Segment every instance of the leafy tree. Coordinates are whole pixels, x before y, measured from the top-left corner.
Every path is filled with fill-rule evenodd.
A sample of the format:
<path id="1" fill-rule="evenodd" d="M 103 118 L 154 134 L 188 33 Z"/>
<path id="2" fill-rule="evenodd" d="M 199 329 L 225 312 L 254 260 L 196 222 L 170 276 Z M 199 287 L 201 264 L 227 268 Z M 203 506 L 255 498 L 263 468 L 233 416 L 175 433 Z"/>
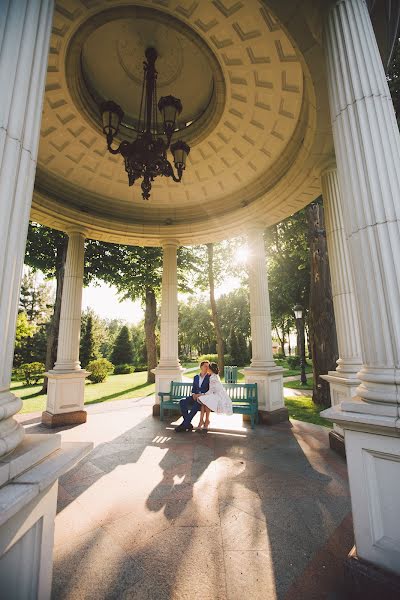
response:
<path id="1" fill-rule="evenodd" d="M 47 322 L 50 318 L 51 308 L 53 303 L 52 292 L 48 284 L 39 282 L 37 276 L 32 270 L 28 269 L 24 274 L 21 282 L 20 299 L 20 308 L 26 315 L 29 322 L 34 325 L 39 325 Z"/>
<path id="2" fill-rule="evenodd" d="M 229 352 L 231 356 L 232 360 L 235 365 L 239 365 L 239 364 L 241 360 L 240 354 L 240 350 L 237 336 L 234 327 L 231 327 L 231 329 L 229 339 Z"/>
<path id="3" fill-rule="evenodd" d="M 63 233 L 35 223 L 30 222 L 29 226 L 25 258 L 25 264 L 29 265 L 35 272 L 39 270 L 44 273 L 47 279 L 56 278 L 56 290 L 53 314 L 49 325 L 47 329 L 46 358 L 45 360 L 46 370 L 52 369 L 55 363 L 57 355 L 59 325 L 61 308 L 62 292 L 63 287 L 68 237 Z M 45 378 L 43 385 L 43 392 L 47 392 L 47 378 Z"/>
<path id="4" fill-rule="evenodd" d="M 18 313 L 16 327 L 16 331 L 15 346 L 17 350 L 21 348 L 24 339 L 29 337 L 31 338 L 34 334 L 36 330 L 36 326 L 28 321 L 26 313 L 22 311 Z"/>
<path id="5" fill-rule="evenodd" d="M 388 71 L 387 75 L 388 83 L 391 95 L 398 124 L 400 125 L 400 43 L 398 39 L 395 47 L 391 62 Z"/>
<path id="6" fill-rule="evenodd" d="M 163 253 L 160 247 L 136 247 L 92 241 L 86 248 L 85 259 L 88 276 L 92 280 L 103 281 L 116 287 L 121 299 L 141 300 L 145 308 L 145 318 L 144 323 L 148 372 L 148 382 L 154 382 L 154 375 L 151 370 L 157 366 L 157 338 L 156 334 L 157 318 L 157 301 L 161 286 Z M 178 269 L 180 290 L 187 291 L 187 274 L 196 271 L 196 258 L 191 249 L 180 247 L 178 253 Z"/>
<path id="7" fill-rule="evenodd" d="M 224 370 L 224 342 L 218 314 L 215 296 L 215 288 L 214 265 L 214 244 L 207 244 L 208 268 L 208 275 L 210 299 L 213 326 L 214 326 L 217 344 L 218 364 L 222 373 Z"/>
<path id="8" fill-rule="evenodd" d="M 320 198 L 315 202 L 309 205 L 306 209 L 309 231 L 311 258 L 311 281 L 309 326 L 310 330 L 310 342 L 312 350 L 314 387 L 313 392 L 313 402 L 324 407 L 331 406 L 329 383 L 319 377 L 331 370 L 335 370 L 338 357 L 338 352 L 335 322 L 326 239 L 322 198 Z"/>
<path id="9" fill-rule="evenodd" d="M 81 339 L 80 352 L 80 360 L 82 367 L 86 367 L 88 363 L 98 358 L 98 353 L 96 350 L 96 343 L 93 330 L 93 320 L 92 315 L 89 314 L 87 318 L 85 327 L 83 335 Z"/>
<path id="10" fill-rule="evenodd" d="M 37 329 L 36 325 L 29 322 L 26 313 L 22 311 L 18 313 L 16 327 L 15 345 L 14 356 L 14 366 L 19 366 L 25 361 L 27 344 L 28 338 L 32 339 Z"/>
<path id="11" fill-rule="evenodd" d="M 22 363 L 28 363 L 36 361 L 44 362 L 46 353 L 46 333 L 51 310 L 52 298 L 52 290 L 47 282 L 39 282 L 38 277 L 32 270 L 28 269 L 24 274 L 22 281 L 20 296 L 20 309 L 21 313 L 25 314 L 28 322 L 34 329 L 33 334 L 25 337 L 24 341 L 16 344 L 14 355 L 14 365 L 16 366 Z"/>
<path id="12" fill-rule="evenodd" d="M 115 365 L 126 364 L 133 364 L 133 350 L 129 330 L 127 326 L 123 326 L 120 331 L 116 339 L 111 356 L 111 362 Z"/>
<path id="13" fill-rule="evenodd" d="M 310 275 L 310 256 L 307 221 L 305 211 L 301 211 L 266 230 L 266 246 L 268 279 L 271 313 L 271 320 L 272 326 L 281 345 L 281 353 L 285 354 L 285 340 L 294 325 L 293 308 L 294 304 L 301 303 L 305 308 L 309 305 Z"/>

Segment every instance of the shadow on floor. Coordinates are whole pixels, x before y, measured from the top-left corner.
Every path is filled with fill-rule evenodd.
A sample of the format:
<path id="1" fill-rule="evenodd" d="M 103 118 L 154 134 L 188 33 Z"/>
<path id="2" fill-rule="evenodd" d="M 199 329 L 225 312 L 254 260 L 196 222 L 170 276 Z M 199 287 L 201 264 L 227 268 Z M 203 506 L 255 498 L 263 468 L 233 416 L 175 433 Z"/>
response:
<path id="1" fill-rule="evenodd" d="M 349 494 L 344 463 L 327 448 L 327 434 L 320 427 L 298 423 L 256 428 L 254 432 L 244 429 L 212 430 L 207 434 L 192 433 L 176 434 L 171 423 L 162 423 L 150 416 L 143 416 L 133 427 L 126 427 L 127 412 L 117 414 L 110 412 L 96 416 L 106 424 L 116 418 L 123 421 L 121 434 L 97 446 L 87 458 L 60 480 L 59 519 L 65 514 L 64 528 L 56 542 L 53 589 L 53 598 L 127 598 L 144 599 L 197 598 L 262 599 L 344 599 L 341 563 L 353 544 Z"/>

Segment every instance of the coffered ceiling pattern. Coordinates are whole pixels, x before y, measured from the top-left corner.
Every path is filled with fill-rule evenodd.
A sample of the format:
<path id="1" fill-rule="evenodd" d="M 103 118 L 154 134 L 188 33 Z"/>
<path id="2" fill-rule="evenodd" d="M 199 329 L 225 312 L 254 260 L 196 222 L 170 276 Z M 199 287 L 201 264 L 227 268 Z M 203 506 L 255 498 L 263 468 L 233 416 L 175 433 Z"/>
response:
<path id="1" fill-rule="evenodd" d="M 57 0 L 51 40 L 38 162 L 37 182 L 32 215 L 50 224 L 51 202 L 57 202 L 68 221 L 73 215 L 93 223 L 92 236 L 110 239 L 112 226 L 103 236 L 101 223 L 115 221 L 115 238 L 152 244 L 166 227 L 174 235 L 187 231 L 186 240 L 192 240 L 197 228 L 200 240 L 222 228 L 217 221 L 225 221 L 225 231 L 232 233 L 250 219 L 259 218 L 271 222 L 284 213 L 288 214 L 319 192 L 319 184 L 311 166 L 299 179 L 307 178 L 307 185 L 297 182 L 299 171 L 293 171 L 300 154 L 305 154 L 315 132 L 309 95 L 305 88 L 304 62 L 282 26 L 266 4 L 257 0 L 236 1 L 228 0 L 154 0 L 134 4 L 157 12 L 157 19 L 175 28 L 183 39 L 189 29 L 201 51 L 202 43 L 210 56 L 209 65 L 216 81 L 213 102 L 214 118 L 193 126 L 196 133 L 191 141 L 191 126 L 178 137 L 187 139 L 192 146 L 182 184 L 163 178 L 153 183 L 151 199 L 145 203 L 140 196 L 140 185 L 128 186 L 122 158 L 108 154 L 98 114 L 83 111 L 74 97 L 71 79 L 79 74 L 65 72 L 69 54 L 74 51 L 73 44 L 79 30 L 104 12 L 117 23 L 134 18 L 128 14 L 133 2 L 109 2 L 105 0 Z M 290 175 L 296 196 L 286 199 L 286 206 L 281 210 L 283 182 Z M 196 79 L 196 52 L 184 55 L 179 60 L 190 61 L 189 70 Z M 116 47 L 128 47 L 121 39 L 115 39 Z M 106 59 L 99 44 L 98 60 Z M 329 140 L 319 143 L 329 149 Z M 168 93 L 174 94 L 173 79 Z M 58 217 L 52 223 L 61 228 Z M 138 64 L 142 63 L 142 56 L 137 56 Z M 275 196 L 271 191 L 278 185 Z M 186 83 L 190 91 L 190 77 Z M 96 235 L 96 218 L 99 230 Z"/>

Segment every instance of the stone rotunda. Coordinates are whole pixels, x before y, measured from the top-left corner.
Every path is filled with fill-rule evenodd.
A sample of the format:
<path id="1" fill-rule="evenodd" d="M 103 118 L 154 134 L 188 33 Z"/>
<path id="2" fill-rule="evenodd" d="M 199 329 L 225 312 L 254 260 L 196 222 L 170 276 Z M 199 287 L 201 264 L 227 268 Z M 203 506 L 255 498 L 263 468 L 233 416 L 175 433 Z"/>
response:
<path id="1" fill-rule="evenodd" d="M 398 27 L 398 5 L 384 0 L 286 0 L 202 0 L 114 0 L 4 0 L 0 2 L 0 332 L 0 486 L 0 574 L 16 598 L 34 580 L 29 597 L 47 598 L 50 594 L 52 534 L 58 477 L 91 449 L 85 443 L 61 446 L 57 436 L 27 435 L 14 418 L 22 403 L 9 391 L 20 283 L 29 218 L 69 235 L 57 361 L 49 374 L 48 403 L 42 420 L 51 426 L 84 422 L 83 393 L 86 374 L 78 362 L 85 238 L 135 245 L 162 246 L 164 251 L 161 317 L 161 352 L 156 374 L 156 391 L 163 391 L 183 376 L 178 356 L 177 246 L 213 242 L 241 234 L 248 234 L 251 253 L 249 269 L 252 346 L 253 357 L 245 379 L 258 385 L 260 418 L 266 424 L 288 419 L 282 395 L 282 371 L 273 361 L 263 230 L 304 207 L 323 192 L 340 358 L 336 371 L 327 374 L 334 406 L 324 414 L 335 423 L 334 436 L 345 439 L 352 498 L 358 562 L 400 576 L 400 528 L 396 500 L 400 494 L 400 314 L 400 230 L 400 138 L 383 67 Z M 117 140 L 133 141 L 138 122 L 144 51 L 151 46 L 157 50 L 158 94 L 179 96 L 183 105 L 175 135 L 192 147 L 181 184 L 162 177 L 154 181 L 149 201 L 142 200 L 139 184 L 129 187 L 122 159 L 107 152 L 99 108 L 103 101 L 113 99 L 125 110 Z M 23 578 L 10 577 L 18 561 L 24 561 Z"/>

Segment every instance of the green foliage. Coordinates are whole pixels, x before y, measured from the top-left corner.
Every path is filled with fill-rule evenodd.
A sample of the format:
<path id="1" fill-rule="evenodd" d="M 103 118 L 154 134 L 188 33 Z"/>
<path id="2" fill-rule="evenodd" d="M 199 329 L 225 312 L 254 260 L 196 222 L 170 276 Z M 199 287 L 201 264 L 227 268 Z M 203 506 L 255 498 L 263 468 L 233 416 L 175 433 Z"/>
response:
<path id="1" fill-rule="evenodd" d="M 18 313 L 16 327 L 15 345 L 16 349 L 21 349 L 22 345 L 25 338 L 32 338 L 36 330 L 36 326 L 28 321 L 26 313 L 22 311 Z"/>
<path id="2" fill-rule="evenodd" d="M 133 362 L 133 353 L 132 342 L 130 336 L 129 330 L 127 326 L 123 326 L 117 336 L 114 345 L 111 355 L 111 361 L 114 365 L 118 365 L 126 363 L 131 365 Z"/>
<path id="3" fill-rule="evenodd" d="M 393 53 L 391 62 L 389 67 L 387 76 L 389 89 L 391 94 L 395 112 L 398 124 L 400 124 L 400 43 L 398 39 Z"/>
<path id="4" fill-rule="evenodd" d="M 135 367 L 131 365 L 125 363 L 125 364 L 116 365 L 114 368 L 114 374 L 116 375 L 133 373 L 135 371 Z"/>
<path id="5" fill-rule="evenodd" d="M 300 367 L 301 361 L 300 357 L 298 356 L 288 356 L 287 359 L 287 363 L 290 369 L 295 369 Z"/>
<path id="6" fill-rule="evenodd" d="M 30 384 L 36 383 L 42 378 L 45 371 L 45 366 L 43 362 L 36 362 L 26 363 L 22 364 L 17 371 L 17 374 L 19 378 L 24 380 L 27 385 L 32 385 Z"/>
<path id="7" fill-rule="evenodd" d="M 208 360 L 210 362 L 214 362 L 218 363 L 218 355 L 216 354 L 204 354 L 206 355 L 199 356 L 198 361 L 199 365 L 202 361 Z M 229 354 L 225 354 L 224 357 L 224 361 L 226 366 L 230 366 L 234 365 L 232 358 Z"/>
<path id="8" fill-rule="evenodd" d="M 62 249 L 66 244 L 67 235 L 61 232 L 36 223 L 29 223 L 28 235 L 25 256 L 25 264 L 30 266 L 35 271 L 41 270 L 49 279 L 56 277 L 57 267 L 57 257 L 59 257 Z"/>
<path id="9" fill-rule="evenodd" d="M 86 367 L 88 363 L 93 361 L 98 358 L 98 354 L 96 350 L 96 343 L 94 335 L 93 326 L 93 319 L 91 314 L 89 314 L 86 320 L 86 324 L 84 328 L 84 332 L 81 339 L 80 352 L 80 360 L 82 367 Z"/>
<path id="10" fill-rule="evenodd" d="M 300 303 L 305 307 L 309 307 L 310 279 L 310 255 L 308 233 L 308 226 L 305 211 L 301 210 L 283 221 L 269 228 L 266 232 L 266 249 L 268 260 L 268 282 L 272 325 L 281 344 L 285 342 L 287 330 L 294 327 L 293 305 Z"/>
<path id="11" fill-rule="evenodd" d="M 45 282 L 40 282 L 38 275 L 34 273 L 31 269 L 26 269 L 22 280 L 20 296 L 20 311 L 17 321 L 16 339 L 13 365 L 17 367 L 24 363 L 39 362 L 45 362 L 46 357 L 47 329 L 50 317 L 53 300 L 53 292 L 49 283 Z M 27 325 L 29 328 L 29 335 L 24 335 L 27 331 Z"/>
<path id="12" fill-rule="evenodd" d="M 90 373 L 88 379 L 94 383 L 100 383 L 104 381 L 108 375 L 112 373 L 114 368 L 111 362 L 104 358 L 102 358 L 92 361 L 87 365 L 87 369 Z"/>

